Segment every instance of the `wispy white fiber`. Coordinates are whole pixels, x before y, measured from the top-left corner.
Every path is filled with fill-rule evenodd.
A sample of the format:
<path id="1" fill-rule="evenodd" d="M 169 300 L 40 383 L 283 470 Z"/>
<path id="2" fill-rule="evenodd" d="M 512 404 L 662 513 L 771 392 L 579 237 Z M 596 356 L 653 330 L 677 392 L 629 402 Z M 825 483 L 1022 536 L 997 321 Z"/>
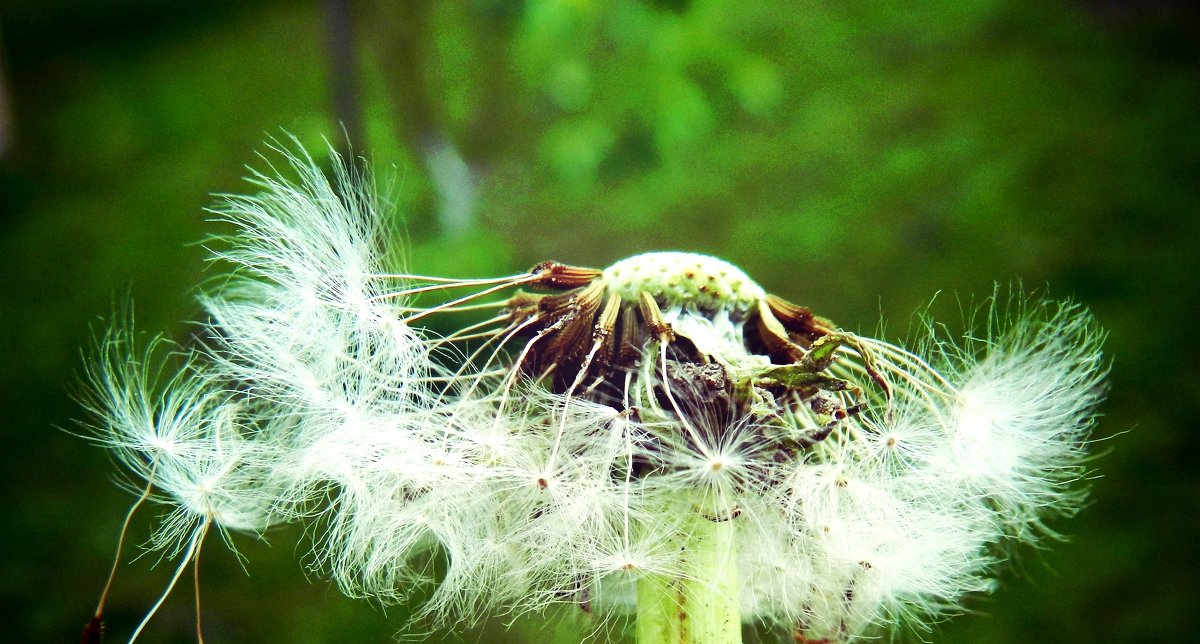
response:
<path id="1" fill-rule="evenodd" d="M 369 180 L 334 155 L 330 177 L 307 155 L 283 152 L 281 167 L 253 177 L 256 195 L 226 197 L 213 211 L 234 232 L 210 242 L 219 274 L 200 297 L 207 319 L 199 348 L 183 350 L 158 340 L 146 351 L 135 350 L 126 324 L 115 324 L 88 368 L 90 434 L 167 507 L 150 544 L 170 557 L 190 558 L 205 528 L 259 534 L 277 522 L 303 521 L 313 537 L 312 563 L 349 595 L 393 603 L 425 598 L 419 614 L 440 626 L 470 624 L 490 614 L 516 614 L 570 602 L 605 618 L 634 614 L 638 580 L 650 576 L 681 579 L 694 575 L 684 547 L 697 521 L 734 522 L 742 619 L 815 640 L 848 641 L 900 628 L 919 629 L 962 608 L 970 594 L 990 591 L 1001 542 L 1053 534 L 1045 522 L 1076 511 L 1083 499 L 1089 434 L 1104 388 L 1103 332 L 1079 305 L 1013 298 L 986 311 L 973 334 L 958 342 L 934 334 L 911 349 L 848 334 L 829 373 L 849 381 L 849 388 L 778 401 L 765 386 L 740 389 L 751 411 L 716 401 L 667 366 L 664 340 L 646 336 L 634 363 L 602 383 L 577 382 L 556 394 L 521 367 L 520 333 L 540 338 L 519 324 L 478 333 L 476 343 L 462 345 L 410 323 L 430 313 L 413 296 L 445 288 L 447 308 L 472 306 L 469 293 L 523 284 L 522 278 L 458 282 L 399 275 L 390 249 L 395 234 Z M 743 385 L 772 365 L 748 345 L 745 303 L 725 311 L 715 295 L 704 303 L 663 301 L 663 320 L 713 366 Z M 834 415 L 831 405 L 855 397 L 864 403 Z M 748 286 L 737 297 L 763 297 Z"/>

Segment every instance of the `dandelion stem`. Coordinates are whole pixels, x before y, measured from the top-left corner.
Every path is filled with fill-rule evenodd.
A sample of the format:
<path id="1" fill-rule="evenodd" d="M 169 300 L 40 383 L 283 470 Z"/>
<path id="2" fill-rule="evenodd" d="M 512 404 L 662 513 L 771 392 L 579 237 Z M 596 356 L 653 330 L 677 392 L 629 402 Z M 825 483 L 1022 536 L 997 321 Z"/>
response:
<path id="1" fill-rule="evenodd" d="M 638 583 L 636 634 L 638 644 L 741 644 L 741 618 L 738 591 L 739 586 L 737 566 L 736 520 L 728 517 L 709 517 L 697 516 L 690 527 L 691 531 L 678 543 L 688 559 L 690 573 L 685 577 L 673 579 L 657 575 L 644 576 Z"/>

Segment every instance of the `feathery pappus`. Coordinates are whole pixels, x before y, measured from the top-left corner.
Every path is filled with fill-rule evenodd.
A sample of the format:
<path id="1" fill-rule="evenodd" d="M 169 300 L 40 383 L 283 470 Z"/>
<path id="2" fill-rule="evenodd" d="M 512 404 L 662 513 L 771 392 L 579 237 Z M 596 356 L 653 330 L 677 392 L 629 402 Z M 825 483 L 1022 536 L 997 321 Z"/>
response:
<path id="1" fill-rule="evenodd" d="M 739 642 L 742 624 L 760 624 L 794 642 L 845 642 L 904 628 L 919 629 L 960 609 L 966 596 L 991 590 L 998 543 L 1052 534 L 1043 522 L 1080 508 L 1090 431 L 1105 388 L 1104 334 L 1079 304 L 997 295 L 972 336 L 956 342 L 933 329 L 909 348 L 845 330 L 806 307 L 767 291 L 733 263 L 684 251 L 643 253 L 598 269 L 548 261 L 520 273 L 496 278 L 448 279 L 397 271 L 395 232 L 369 178 L 334 156 L 331 177 L 304 153 L 283 152 L 283 172 L 255 175 L 256 195 L 226 197 L 214 213 L 236 231 L 209 244 L 224 273 L 203 291 L 206 341 L 186 348 L 161 340 L 139 350 L 125 321 L 105 333 L 87 370 L 88 435 L 128 469 L 139 498 L 167 508 L 148 547 L 179 563 L 166 593 L 197 559 L 208 532 L 260 534 L 285 521 L 308 524 L 316 563 L 349 595 L 397 603 L 424 596 L 419 615 L 437 626 L 470 625 L 489 615 L 522 613 L 575 603 L 600 624 L 631 624 L 640 642 Z M 436 334 L 429 322 L 469 317 L 476 321 Z"/>

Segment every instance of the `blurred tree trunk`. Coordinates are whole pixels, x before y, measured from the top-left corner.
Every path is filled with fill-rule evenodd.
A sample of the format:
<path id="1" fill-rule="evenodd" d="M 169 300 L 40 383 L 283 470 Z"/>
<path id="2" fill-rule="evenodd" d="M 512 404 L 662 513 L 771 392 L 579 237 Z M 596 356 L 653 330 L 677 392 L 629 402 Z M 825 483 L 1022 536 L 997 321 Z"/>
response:
<path id="1" fill-rule="evenodd" d="M 434 191 L 436 220 L 441 234 L 463 235 L 475 224 L 479 186 L 491 163 L 512 151 L 518 118 L 513 88 L 517 87 L 509 61 L 508 50 L 518 9 L 504 3 L 475 2 L 449 16 L 462 24 L 439 25 L 439 5 L 429 0 L 415 0 L 401 3 L 375 2 L 368 17 L 375 44 L 381 55 L 384 83 L 398 119 L 395 126 L 402 142 L 420 158 Z M 453 121 L 447 98 L 435 79 L 447 76 L 437 52 L 438 29 L 453 29 L 452 37 L 463 39 L 478 63 L 474 68 L 454 70 L 451 76 L 464 77 L 472 89 L 465 120 Z"/>
<path id="2" fill-rule="evenodd" d="M 333 113 L 337 122 L 344 130 L 343 153 L 363 154 L 367 153 L 367 141 L 363 127 L 361 92 L 358 70 L 357 50 L 352 15 L 351 0 L 325 0 L 323 7 L 329 59 L 330 88 Z"/>

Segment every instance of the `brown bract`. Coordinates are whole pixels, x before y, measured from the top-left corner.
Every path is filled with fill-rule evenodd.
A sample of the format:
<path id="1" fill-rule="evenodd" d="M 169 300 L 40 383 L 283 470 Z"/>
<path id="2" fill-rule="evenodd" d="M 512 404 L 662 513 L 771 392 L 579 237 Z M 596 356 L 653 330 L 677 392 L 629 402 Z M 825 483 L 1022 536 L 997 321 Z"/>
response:
<path id="1" fill-rule="evenodd" d="M 825 373 L 838 356 L 837 349 L 850 341 L 848 336 L 838 332 L 831 322 L 777 296 L 764 294 L 736 324 L 745 355 L 766 356 L 770 363 L 751 376 L 730 373 L 725 357 L 707 354 L 697 348 L 701 343 L 667 321 L 663 310 L 681 306 L 650 285 L 631 301 L 607 283 L 604 271 L 546 261 L 533 269 L 524 285 L 535 290 L 518 292 L 505 303 L 509 326 L 527 341 L 516 365 L 534 380 L 545 382 L 556 393 L 587 391 L 602 397 L 605 383 L 618 387 L 625 374 L 640 367 L 651 339 L 660 343 L 663 360 L 659 381 L 686 393 L 692 404 L 712 405 L 720 398 L 736 401 L 731 412 L 747 413 L 753 401 L 766 397 L 789 404 L 807 404 L 815 412 L 836 421 L 855 411 L 822 392 L 847 390 L 848 383 Z M 686 314 L 712 317 L 739 312 L 690 308 Z M 866 370 L 886 389 L 886 385 L 868 363 Z M 701 279 L 689 271 L 675 279 Z M 695 284 L 696 290 L 703 291 L 705 284 Z"/>

